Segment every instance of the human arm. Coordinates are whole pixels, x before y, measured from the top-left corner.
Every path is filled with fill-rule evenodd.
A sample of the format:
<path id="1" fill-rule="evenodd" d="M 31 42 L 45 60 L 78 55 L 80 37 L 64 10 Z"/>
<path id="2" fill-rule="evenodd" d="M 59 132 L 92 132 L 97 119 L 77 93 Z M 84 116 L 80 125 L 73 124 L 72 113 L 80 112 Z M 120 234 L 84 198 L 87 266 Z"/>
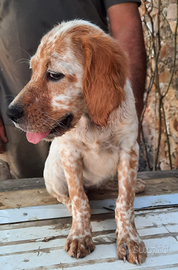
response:
<path id="1" fill-rule="evenodd" d="M 6 133 L 3 121 L 0 115 L 0 153 L 1 155 L 4 151 L 4 149 L 1 143 L 3 143 L 1 142 L 7 143 L 8 139 L 7 141 Z"/>
<path id="2" fill-rule="evenodd" d="M 143 33 L 141 21 L 140 16 L 138 9 L 138 4 L 135 2 L 128 2 L 124 3 L 118 4 L 112 6 L 108 8 L 108 13 L 111 31 L 113 37 L 117 40 L 119 44 L 124 50 L 127 54 L 129 59 L 129 63 L 130 79 L 134 94 L 136 102 L 136 107 L 139 120 L 140 120 L 141 115 L 143 108 L 143 95 L 145 90 L 146 70 L 146 53 L 144 43 Z"/>

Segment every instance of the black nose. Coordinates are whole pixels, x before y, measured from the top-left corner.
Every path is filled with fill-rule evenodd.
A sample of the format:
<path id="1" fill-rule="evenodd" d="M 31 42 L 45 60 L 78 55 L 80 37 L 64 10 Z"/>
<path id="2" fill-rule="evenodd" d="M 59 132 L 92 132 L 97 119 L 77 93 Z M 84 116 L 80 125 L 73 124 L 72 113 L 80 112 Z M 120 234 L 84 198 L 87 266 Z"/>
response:
<path id="1" fill-rule="evenodd" d="M 23 113 L 23 109 L 19 106 L 15 105 L 17 106 L 10 105 L 7 110 L 7 115 L 12 121 L 17 122 L 21 117 L 22 119 Z"/>

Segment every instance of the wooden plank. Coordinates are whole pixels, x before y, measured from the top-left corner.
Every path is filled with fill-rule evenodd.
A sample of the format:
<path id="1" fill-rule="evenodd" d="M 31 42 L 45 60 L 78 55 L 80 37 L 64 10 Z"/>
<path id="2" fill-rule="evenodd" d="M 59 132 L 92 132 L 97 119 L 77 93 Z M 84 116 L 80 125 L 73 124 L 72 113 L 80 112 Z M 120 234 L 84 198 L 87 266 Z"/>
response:
<path id="1" fill-rule="evenodd" d="M 163 171 L 148 171 L 138 172 L 137 177 L 144 180 L 149 179 L 167 178 L 174 177 L 178 178 L 178 170 L 167 170 Z"/>
<path id="2" fill-rule="evenodd" d="M 63 239 L 65 239 L 69 233 L 71 226 L 71 222 L 67 222 L 66 226 L 60 224 L 61 220 L 58 220 L 58 226 L 47 225 L 45 224 L 36 227 L 32 226 L 33 227 L 19 228 L 19 229 L 11 227 L 11 229 L 1 230 L 0 241 L 1 239 L 0 250 L 0 254 L 8 253 L 13 252 L 19 252 L 20 250 L 16 243 L 21 245 L 26 244 L 30 244 L 25 250 L 30 250 L 34 248 L 33 243 L 39 244 L 39 242 L 43 243 L 50 242 L 50 245 L 47 246 L 43 244 L 44 247 L 50 247 L 63 246 Z M 107 242 L 110 243 L 115 242 L 115 237 L 116 223 L 114 218 L 108 220 L 108 219 L 96 221 L 91 221 L 92 229 L 92 233 L 96 243 L 98 244 L 101 243 L 103 244 Z M 146 240 L 156 238 L 167 237 L 172 236 L 176 237 L 178 234 L 178 232 L 170 233 L 166 227 L 170 225 L 162 225 L 159 219 L 159 223 L 156 228 L 152 222 L 152 226 L 147 227 L 142 225 L 142 224 L 138 224 L 138 220 L 141 221 L 144 219 L 143 215 L 141 220 L 137 215 L 136 218 L 137 228 L 141 237 Z M 149 214 L 148 217 L 151 223 L 151 217 Z M 165 215 L 160 214 L 160 219 Z M 8 245 L 8 250 L 3 248 Z M 177 224 L 171 225 L 176 228 Z M 170 214 L 171 218 L 173 216 Z M 145 224 L 144 220 L 143 224 Z"/>
<path id="3" fill-rule="evenodd" d="M 136 194 L 136 197 L 150 196 L 152 195 L 171 194 L 178 193 L 178 179 L 177 177 L 173 177 L 171 178 L 162 178 L 145 180 L 146 186 L 146 187 L 145 191 L 139 194 Z M 106 189 L 88 189 L 87 194 L 90 200 L 98 200 L 112 198 L 117 198 L 118 194 L 118 190 L 117 189 L 118 185 L 117 181 L 109 182 L 109 186 L 107 186 L 107 182 L 105 188 Z"/>
<path id="4" fill-rule="evenodd" d="M 44 180 L 43 178 L 26 178 L 24 179 L 12 179 L 8 180 L 0 181 L 0 192 L 12 191 L 28 189 L 43 188 L 45 187 Z"/>
<path id="5" fill-rule="evenodd" d="M 69 217 L 70 213 L 64 205 L 60 204 L 56 204 L 52 205 L 47 205 L 28 207 L 17 208 L 0 210 L 0 224 L 4 224 L 18 222 L 30 221 L 35 220 L 48 219 L 62 217 Z M 178 194 L 170 194 L 168 195 L 148 196 L 135 198 L 134 205 L 134 209 L 137 210 L 145 208 L 154 207 L 158 207 L 169 206 L 169 207 L 178 205 L 177 197 L 178 199 Z M 98 214 L 107 213 L 111 211 L 114 211 L 115 207 L 116 199 L 105 199 L 107 200 L 94 201 L 90 201 L 91 211 L 92 214 Z"/>
<path id="6" fill-rule="evenodd" d="M 40 267 L 44 266 L 47 267 L 52 265 L 56 267 L 56 266 L 60 267 L 56 269 L 81 269 L 81 267 L 86 270 L 87 265 L 95 269 L 99 270 L 103 269 L 102 265 L 108 261 L 115 261 L 117 267 L 113 269 L 140 269 L 140 266 L 136 266 L 128 263 L 128 262 L 125 263 L 117 258 L 116 245 L 114 242 L 113 244 L 101 245 L 97 245 L 95 251 L 88 256 L 84 258 L 79 260 L 72 258 L 61 248 L 51 248 L 41 249 L 40 245 L 37 247 L 39 248 L 29 252 L 25 252 L 18 254 L 6 255 L 0 258 L 1 266 L 3 270 L 10 269 L 15 269 L 13 266 L 19 266 L 16 269 L 33 269 L 36 267 Z M 174 265 L 178 263 L 178 257 L 176 253 L 178 250 L 178 244 L 176 240 L 172 237 L 164 238 L 159 241 L 157 239 L 153 239 L 149 240 L 149 244 L 151 248 L 148 249 L 149 253 L 145 263 L 142 264 L 141 269 L 145 267 L 160 266 L 160 270 L 162 265 Z M 101 266 L 98 269 L 98 263 Z M 13 268 L 6 268 L 10 266 Z M 161 247 L 158 249 L 158 245 Z"/>
<path id="7" fill-rule="evenodd" d="M 124 264 L 121 265 L 118 261 L 118 259 L 103 260 L 103 263 L 101 263 L 85 265 L 85 270 L 102 270 L 115 269 L 132 270 L 130 269 L 139 270 L 141 269 L 146 270 L 175 270 L 173 269 L 177 270 L 178 268 L 178 263 L 176 263 L 176 255 L 172 255 L 174 256 L 170 256 L 169 259 L 170 264 L 166 261 L 164 257 L 154 258 L 148 260 L 143 264 L 141 266 L 131 265 L 128 263 L 127 262 L 123 265 Z M 60 264 L 60 265 L 53 266 L 49 266 L 45 269 L 52 270 L 56 270 L 60 269 L 67 270 L 83 270 L 83 266 L 65 267 L 65 266 Z M 33 268 L 33 270 L 39 270 L 44 268 Z M 156 266 L 152 266 L 156 264 L 160 264 Z M 63 268 L 58 268 L 58 267 L 62 267 Z M 120 265 L 120 269 L 119 267 Z"/>
<path id="8" fill-rule="evenodd" d="M 53 197 L 47 192 L 45 188 L 41 188 L 41 189 L 21 190 L 5 192 L 1 192 L 0 195 L 0 209 L 16 208 L 21 207 L 34 206 L 41 205 L 58 204 L 58 203 L 57 199 Z"/>
<path id="9" fill-rule="evenodd" d="M 22 190 L 3 192 L 0 193 L 0 209 L 16 208 L 21 207 L 34 206 L 41 205 L 58 204 L 57 200 L 48 194 L 45 188 L 38 189 L 32 189 Z M 137 197 L 155 195 L 167 194 L 171 194 L 178 193 L 178 180 L 175 176 L 171 178 L 145 180 L 146 184 L 146 190 L 142 193 L 136 195 Z M 90 200 L 99 200 L 117 198 L 118 194 L 117 187 L 117 181 L 111 186 L 110 184 L 109 190 L 99 189 L 94 189 L 88 190 L 87 194 Z"/>
<path id="10" fill-rule="evenodd" d="M 58 219 L 41 220 L 28 222 L 9 224 L 5 224 L 0 226 L 0 230 L 1 234 L 0 235 L 1 245 L 3 241 L 8 242 L 12 240 L 12 236 L 14 238 L 17 232 L 17 237 L 20 242 L 22 236 L 26 240 L 28 235 L 34 235 L 34 232 L 39 238 L 42 233 L 43 237 L 45 233 L 47 236 L 50 232 L 50 230 L 53 234 L 55 230 L 59 230 L 63 232 L 63 235 L 65 235 L 64 231 L 67 231 L 66 236 L 71 226 L 72 220 L 71 218 L 56 218 Z M 163 218 L 164 220 L 167 216 L 167 220 L 171 221 L 166 225 L 164 226 L 170 226 L 170 224 L 176 228 L 178 221 L 173 219 L 177 218 L 176 217 L 178 210 L 177 208 L 172 208 L 168 209 L 157 209 L 141 211 L 136 211 L 135 214 L 136 223 L 138 230 L 142 230 L 150 228 L 157 230 L 156 228 L 159 228 L 163 222 Z M 116 226 L 115 218 L 114 217 L 114 213 L 110 214 L 96 215 L 91 215 L 91 220 L 93 228 L 91 231 L 96 232 L 101 230 L 102 232 L 110 230 L 115 230 Z M 152 216 L 157 216 L 153 221 Z M 41 231 L 41 227 L 43 227 L 43 231 Z M 28 233 L 24 234 L 25 230 Z M 143 237 L 145 232 L 142 232 Z M 10 235 L 10 231 L 13 233 Z"/>
<path id="11" fill-rule="evenodd" d="M 62 219 L 54 220 L 30 222 L 21 224 L 23 228 L 19 228 L 18 224 L 5 225 L 1 226 L 0 240 L 2 247 L 0 247 L 0 265 L 3 270 L 24 269 L 36 270 L 43 269 L 64 269 L 73 270 L 88 269 L 105 270 L 111 267 L 114 269 L 140 269 L 140 267 L 117 259 L 115 236 L 114 231 L 116 227 L 114 218 L 108 220 L 104 215 L 102 220 L 92 221 L 93 235 L 93 239 L 96 245 L 96 250 L 91 254 L 85 258 L 79 260 L 69 257 L 67 253 L 62 249 L 70 229 L 71 223 L 66 225 L 66 219 Z M 147 249 L 148 255 L 146 262 L 142 264 L 141 269 L 147 270 L 150 269 L 177 269 L 178 263 L 178 242 L 176 238 L 178 234 L 176 230 L 178 223 L 177 217 L 178 211 L 177 207 L 172 209 L 163 209 L 140 211 L 136 212 L 136 224 L 138 231 L 145 243 Z M 173 234 L 170 234 L 167 228 L 171 225 L 176 227 L 172 228 Z M 51 239 L 51 240 L 44 242 L 44 237 Z"/>
<path id="12" fill-rule="evenodd" d="M 170 178 L 163 178 L 155 179 L 145 180 L 146 184 L 146 188 L 145 192 L 135 195 L 137 196 L 143 196 L 156 195 L 167 194 L 171 194 L 178 193 L 178 178 L 174 177 Z"/>
<path id="13" fill-rule="evenodd" d="M 29 178 L 27 179 L 13 179 L 2 181 L 0 181 L 0 192 L 11 191 L 29 189 L 34 189 L 43 188 L 45 187 L 43 178 Z M 137 177 L 144 180 L 149 179 L 168 178 L 174 177 L 178 178 L 178 170 L 174 170 L 170 171 L 152 171 L 138 172 Z"/>
<path id="14" fill-rule="evenodd" d="M 18 229 L 35 227 L 36 228 L 44 226 L 48 226 L 52 228 L 54 228 L 61 229 L 66 228 L 71 225 L 72 218 L 70 217 L 60 218 L 44 220 L 33 221 L 20 223 L 6 224 L 0 225 L 0 231 L 9 230 L 14 230 Z M 109 212 L 111 213 L 96 215 L 92 215 L 91 218 L 92 221 L 97 221 L 105 220 L 114 219 L 114 212 Z M 163 209 L 160 211 L 166 211 L 167 213 L 167 210 Z M 172 212 L 174 210 L 171 208 L 170 212 Z M 142 211 L 139 211 L 139 213 L 142 213 Z M 149 210 L 146 210 L 146 214 L 148 211 Z M 137 215 L 139 214 L 137 213 L 136 213 Z M 145 211 L 144 212 L 145 214 Z"/>

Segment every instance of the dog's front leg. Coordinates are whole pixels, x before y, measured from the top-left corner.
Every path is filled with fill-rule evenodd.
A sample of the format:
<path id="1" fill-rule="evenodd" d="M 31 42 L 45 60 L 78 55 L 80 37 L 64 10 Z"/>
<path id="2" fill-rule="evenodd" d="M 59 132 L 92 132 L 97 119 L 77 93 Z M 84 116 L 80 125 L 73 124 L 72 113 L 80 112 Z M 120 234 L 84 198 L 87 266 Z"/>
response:
<path id="1" fill-rule="evenodd" d="M 72 226 L 64 247 L 66 251 L 68 251 L 69 255 L 73 257 L 80 258 L 84 257 L 89 254 L 94 250 L 95 246 L 92 240 L 91 234 L 90 217 L 90 208 L 87 197 L 84 191 L 83 181 L 82 160 L 80 154 L 80 152 L 76 150 L 72 151 L 71 150 L 67 150 L 63 148 L 61 151 L 61 158 L 68 186 L 69 194 L 71 200 L 72 208 Z"/>
<path id="2" fill-rule="evenodd" d="M 117 238 L 117 253 L 119 257 L 125 261 L 127 259 L 131 263 L 135 263 L 139 264 L 145 261 L 146 257 L 146 251 L 144 243 L 141 240 L 136 229 L 134 219 L 134 212 L 135 182 L 137 170 L 138 162 L 138 147 L 137 142 L 134 147 L 130 151 L 121 151 L 120 157 L 120 161 L 118 169 L 119 194 L 116 204 L 116 209 L 115 216 L 117 224 L 117 228 L 116 232 Z"/>

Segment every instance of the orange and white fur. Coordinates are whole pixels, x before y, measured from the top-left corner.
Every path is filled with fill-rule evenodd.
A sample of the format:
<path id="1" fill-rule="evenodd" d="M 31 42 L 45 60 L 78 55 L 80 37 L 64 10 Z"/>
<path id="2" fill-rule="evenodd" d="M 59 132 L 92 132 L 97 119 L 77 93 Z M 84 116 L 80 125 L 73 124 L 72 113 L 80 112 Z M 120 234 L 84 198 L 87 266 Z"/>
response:
<path id="1" fill-rule="evenodd" d="M 138 234 L 134 221 L 134 193 L 138 159 L 138 150 L 137 137 L 138 123 L 133 92 L 128 77 L 128 67 L 127 58 L 114 39 L 105 33 L 98 27 L 88 22 L 81 20 L 73 21 L 59 24 L 43 37 L 35 55 L 31 58 L 30 65 L 33 73 L 30 81 L 9 106 L 8 112 L 9 116 L 15 123 L 17 127 L 27 132 L 27 139 L 34 144 L 43 139 L 52 141 L 50 152 L 45 164 L 44 175 L 47 190 L 59 201 L 66 205 L 72 216 L 72 226 L 64 248 L 70 255 L 77 258 L 83 257 L 92 252 L 95 246 L 92 240 L 90 220 L 90 207 L 83 187 L 94 185 L 99 185 L 103 181 L 117 174 L 118 176 L 119 194 L 116 204 L 115 217 L 117 225 L 117 252 L 119 257 L 132 263 L 143 263 L 146 257 L 145 247 Z"/>

